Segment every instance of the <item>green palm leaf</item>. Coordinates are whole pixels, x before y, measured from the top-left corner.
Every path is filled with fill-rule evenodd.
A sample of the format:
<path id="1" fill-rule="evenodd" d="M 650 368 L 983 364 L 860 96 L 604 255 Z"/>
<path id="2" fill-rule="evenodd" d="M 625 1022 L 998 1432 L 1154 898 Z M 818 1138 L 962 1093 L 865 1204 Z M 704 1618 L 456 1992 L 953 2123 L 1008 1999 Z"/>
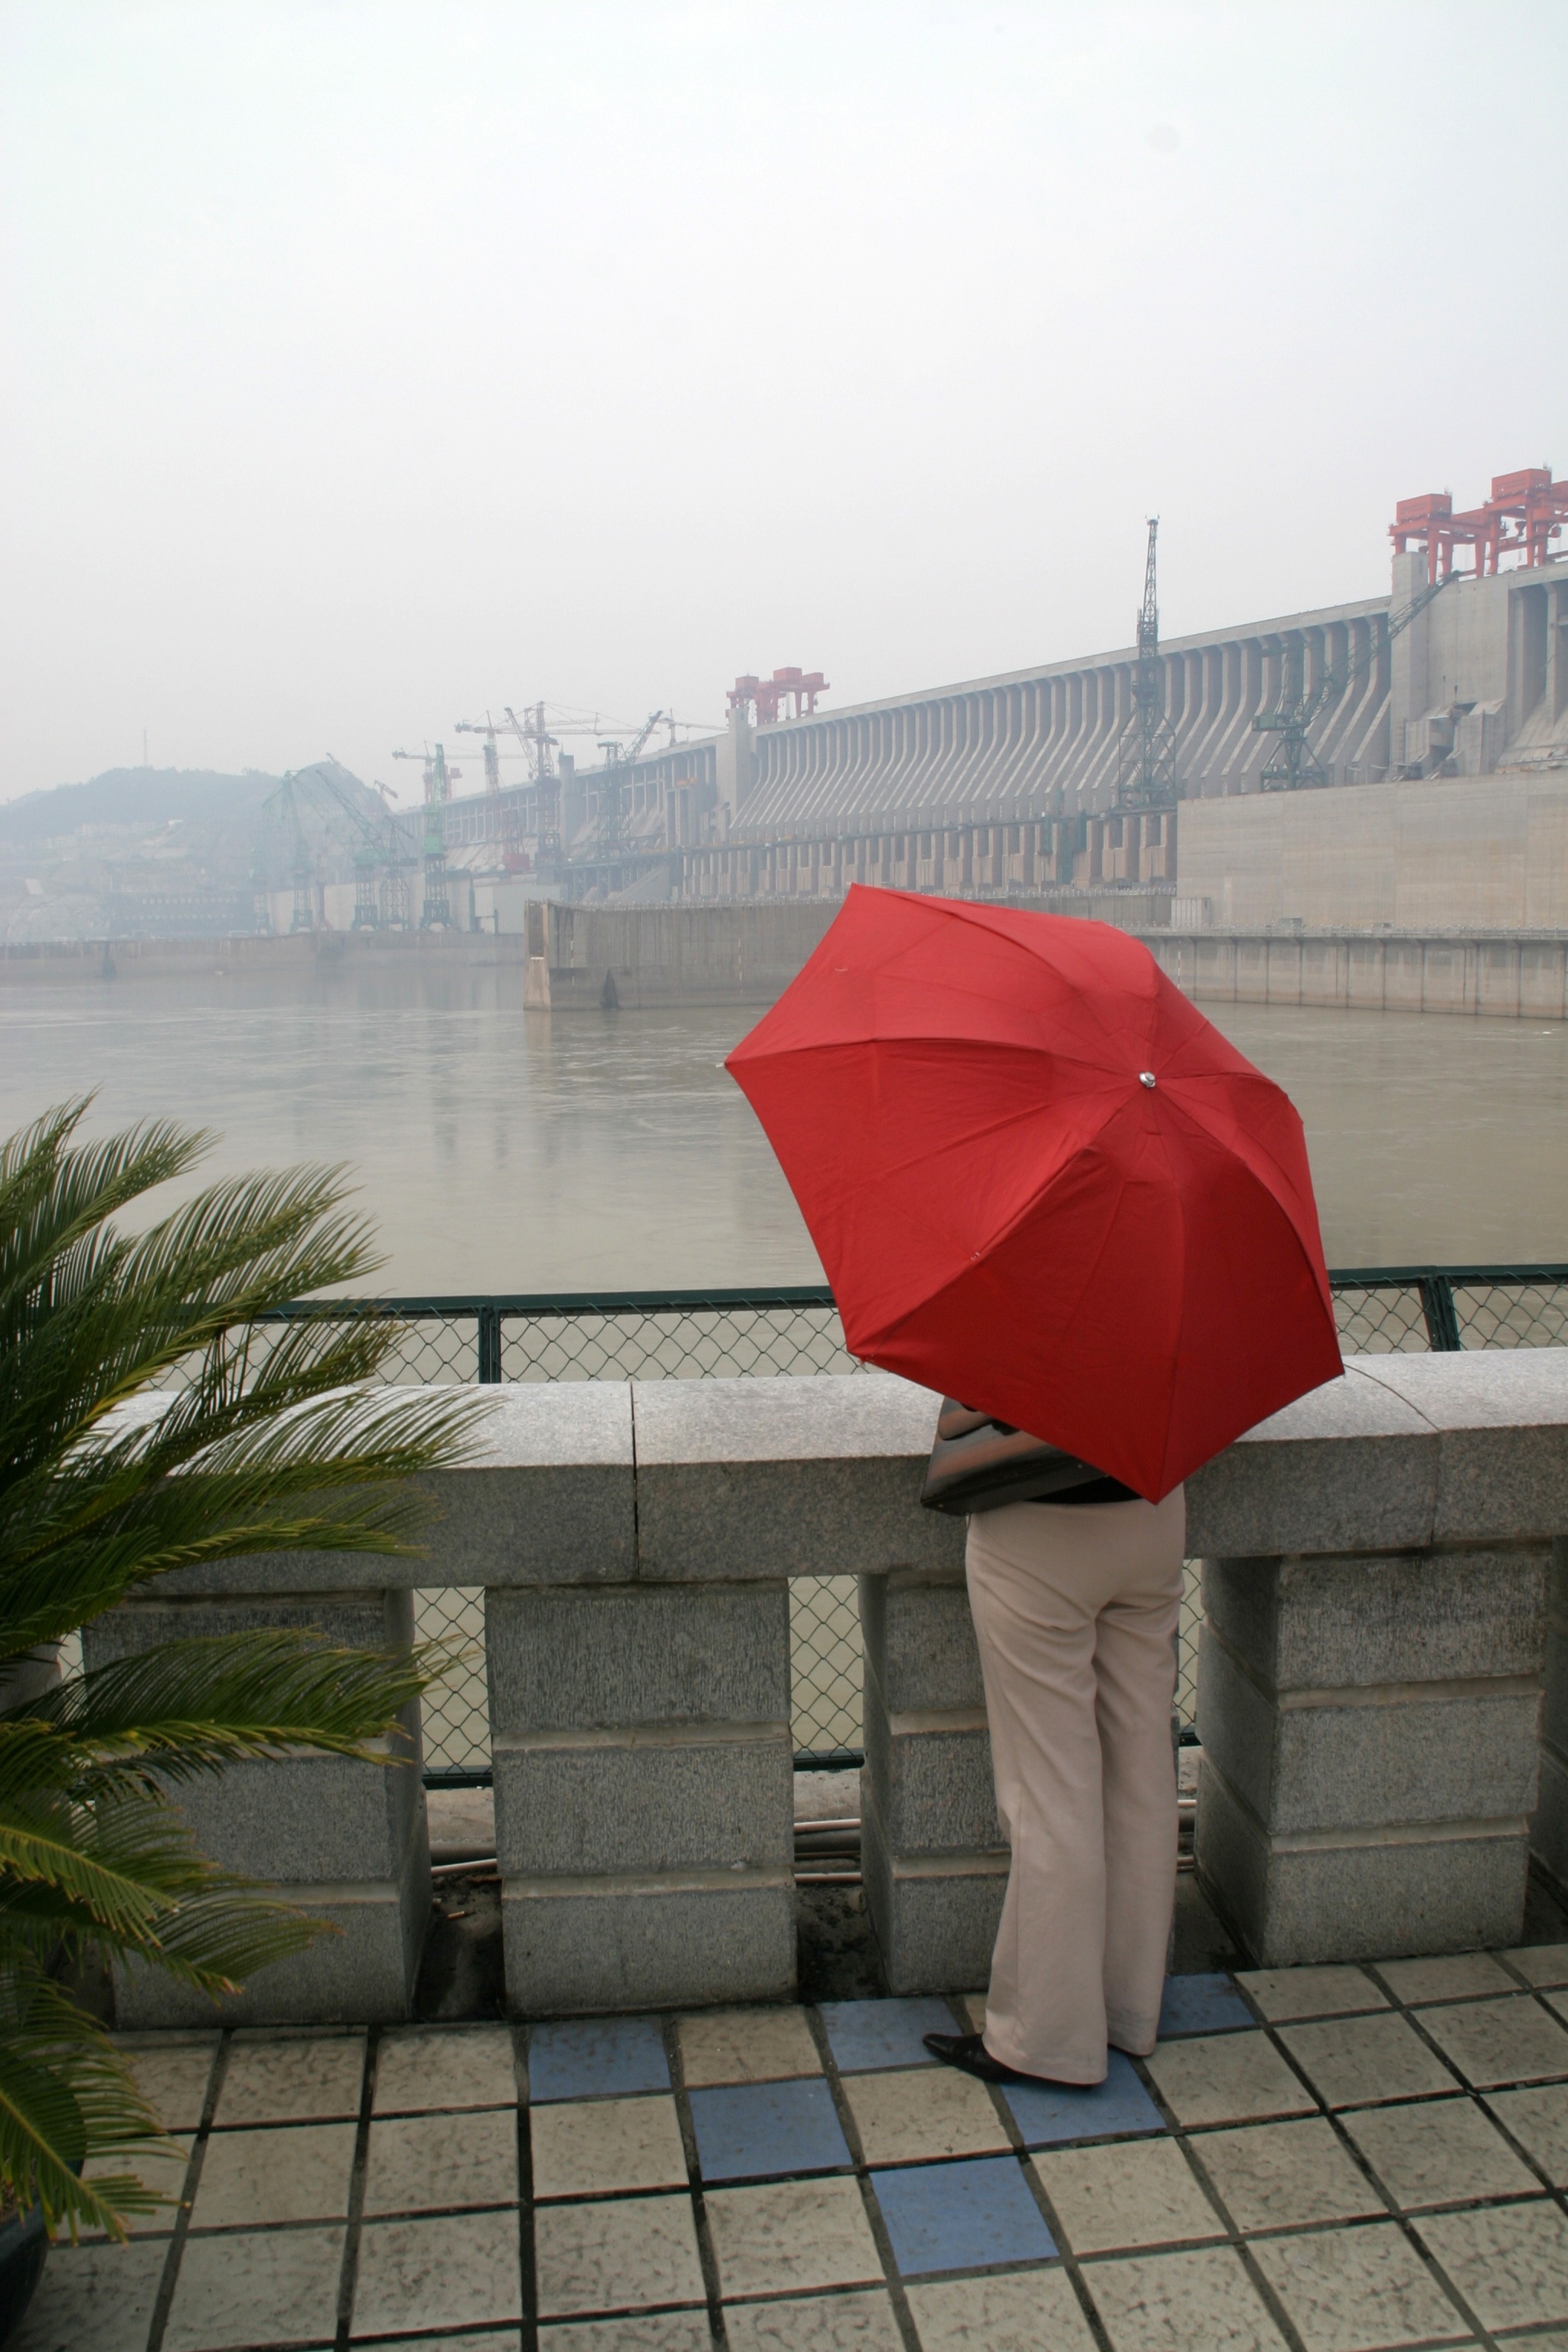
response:
<path id="1" fill-rule="evenodd" d="M 0 1662 L 54 1642 L 158 1576 L 248 1555 L 350 1550 L 408 1554 L 434 1507 L 419 1475 L 468 1455 L 484 1401 L 461 1391 L 409 1392 L 379 1384 L 401 1334 L 392 1318 L 353 1309 L 263 1325 L 257 1318 L 310 1294 L 363 1281 L 379 1263 L 369 1226 L 349 1208 L 344 1171 L 305 1169 L 226 1178 L 131 1234 L 113 1221 L 156 1186 L 187 1177 L 211 1139 L 156 1122 L 99 1141 L 82 1139 L 87 1099 L 60 1106 L 0 1147 Z M 235 1762 L 311 1749 L 395 1764 L 408 1754 L 397 1718 L 450 1659 L 438 1648 L 395 1654 L 349 1652 L 297 1631 L 181 1642 L 93 1669 L 0 1715 L 0 2181 L 58 2221 L 114 2228 L 153 2201 L 129 2173 L 80 2179 L 79 2166 L 146 2145 L 153 2126 L 111 2046 L 50 1976 L 54 1964 L 93 1945 L 125 1969 L 154 1968 L 216 1996 L 329 1930 L 210 1864 L 198 1852 L 170 1792 Z"/>
<path id="2" fill-rule="evenodd" d="M 126 2219 L 155 2211 L 164 2200 L 129 2172 L 81 2178 L 85 2162 L 170 2149 L 127 2067 L 103 2032 L 30 1958 L 0 1969 L 0 2175 L 26 2201 L 41 2200 L 50 2228 L 65 2221 L 74 2232 L 81 2221 L 122 2236 Z"/>

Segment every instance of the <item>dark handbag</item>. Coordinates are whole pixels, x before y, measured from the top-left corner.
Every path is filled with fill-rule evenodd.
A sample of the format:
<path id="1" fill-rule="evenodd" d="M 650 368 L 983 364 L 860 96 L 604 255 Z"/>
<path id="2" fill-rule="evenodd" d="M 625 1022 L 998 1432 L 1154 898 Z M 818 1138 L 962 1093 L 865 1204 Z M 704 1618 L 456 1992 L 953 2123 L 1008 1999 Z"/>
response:
<path id="1" fill-rule="evenodd" d="M 943 1401 L 921 1498 L 924 1507 L 964 1517 L 1019 1502 L 1072 1498 L 1073 1490 L 1091 1486 L 1110 1492 L 1093 1499 L 1110 1499 L 1131 1493 L 1106 1478 L 1100 1469 L 1044 1441 L 949 1399 Z"/>

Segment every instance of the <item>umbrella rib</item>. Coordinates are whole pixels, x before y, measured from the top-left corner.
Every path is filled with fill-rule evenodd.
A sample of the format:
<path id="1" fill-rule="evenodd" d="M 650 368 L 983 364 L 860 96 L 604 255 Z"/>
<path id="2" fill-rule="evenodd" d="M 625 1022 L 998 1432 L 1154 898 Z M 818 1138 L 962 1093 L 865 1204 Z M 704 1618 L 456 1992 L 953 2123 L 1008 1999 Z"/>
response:
<path id="1" fill-rule="evenodd" d="M 1038 1209 L 1065 1172 L 1069 1161 L 1055 1172 L 1046 1186 L 1037 1191 L 1019 1212 L 984 1243 L 984 1249 L 987 1254 L 1002 1244 Z M 924 1312 L 931 1304 L 952 1291 L 966 1277 L 974 1260 L 970 1262 L 902 1311 L 892 1324 L 883 1327 L 882 1337 L 896 1330 L 914 1316 Z M 1115 1218 L 1107 1219 L 1106 1232 L 1074 1295 L 1073 1307 L 1068 1310 L 1074 1312 L 1096 1276 L 1110 1244 L 1110 1233 Z M 1126 1189 L 1124 1178 L 1119 1184 L 1117 1199 L 1118 1208 Z"/>
<path id="2" fill-rule="evenodd" d="M 1194 1101 L 1185 1089 L 1201 1086 L 1207 1080 L 1221 1078 L 1227 1085 L 1248 1083 L 1274 1095 L 1280 1091 L 1276 1083 L 1261 1072 L 1228 1074 L 1198 1073 L 1181 1079 L 1168 1090 L 1168 1098 L 1176 1104 L 1212 1141 L 1234 1155 L 1236 1147 L 1205 1114 L 1206 1107 L 1201 1096 Z M 1273 1173 L 1278 1182 L 1269 1188 L 1282 1206 L 1282 1195 L 1300 1202 L 1299 1189 L 1276 1155 L 1251 1128 L 1242 1129 L 1250 1148 Z"/>
<path id="3" fill-rule="evenodd" d="M 943 1150 L 970 1147 L 1057 1108 L 1055 1103 L 1025 1107 L 1014 1111 L 1000 1115 L 969 1129 L 944 1147 Z M 901 1158 L 887 1163 L 865 1180 L 864 1190 L 886 1182 L 889 1178 L 930 1161 L 938 1156 L 930 1150 L 912 1150 Z M 1091 1136 L 1081 1139 L 1079 1149 L 1094 1144 L 1104 1124 L 1102 1120 L 1100 1129 Z M 1011 1231 L 1018 1220 L 1016 1216 L 1002 1231 L 1002 1237 Z M 1068 1098 L 1075 1101 L 1092 1099 L 1092 1096 L 1075 1096 Z M 1018 1213 L 1019 1217 L 1028 1213 L 1026 1209 Z"/>
<path id="4" fill-rule="evenodd" d="M 969 1052 L 978 1045 L 992 1053 L 1007 1053 L 1060 1064 L 1070 1069 L 1082 1069 L 1103 1077 L 1117 1076 L 1087 1053 L 1067 1051 L 1056 1045 L 1028 1042 L 1003 1043 L 982 1036 L 972 1037 L 919 1032 L 892 1038 L 876 1034 L 847 1034 L 826 1043 L 813 1040 L 783 1046 L 771 1046 L 755 1057 L 757 1062 L 781 1063 L 784 1060 L 804 1057 L 814 1058 L 827 1051 L 915 1046 L 956 1054 Z"/>
<path id="5" fill-rule="evenodd" d="M 978 921 L 992 938 L 1016 950 L 1034 965 L 1043 965 L 1060 980 L 1062 976 L 1057 964 L 1032 943 L 984 920 L 985 909 L 974 909 L 967 905 L 962 915 L 944 902 L 936 900 L 931 908 L 952 924 Z M 1110 1040 L 1113 1034 L 1097 1013 L 1090 992 L 1073 982 L 1075 999 L 1091 1014 L 1101 1035 Z M 1008 1003 L 1006 998 L 987 996 L 973 991 L 982 1002 Z M 1147 1001 L 1147 1009 L 1152 1015 L 1158 998 L 1152 990 Z"/>
<path id="6" fill-rule="evenodd" d="M 920 894 L 900 891 L 888 893 L 952 926 L 976 922 L 986 911 L 966 905 L 962 913 L 946 901 L 927 899 Z M 1050 959 L 1028 942 L 980 919 L 979 927 L 1002 946 L 1017 952 L 1037 968 L 1042 965 L 1060 982 L 1062 974 Z M 950 982 L 953 994 L 971 996 L 978 1004 L 998 1004 L 1014 1010 L 1014 1000 L 1005 994 L 984 991 L 969 983 Z M 1101 1037 L 1110 1042 L 1116 1033 L 1109 1029 L 1093 1004 L 1091 992 L 1080 982 L 1064 982 L 1072 989 L 1074 1000 L 1090 1014 Z M 886 976 L 890 965 L 908 952 L 907 945 L 900 943 L 865 966 L 867 971 Z M 1157 999 L 1151 992 L 1146 1008 L 1152 1016 Z"/>

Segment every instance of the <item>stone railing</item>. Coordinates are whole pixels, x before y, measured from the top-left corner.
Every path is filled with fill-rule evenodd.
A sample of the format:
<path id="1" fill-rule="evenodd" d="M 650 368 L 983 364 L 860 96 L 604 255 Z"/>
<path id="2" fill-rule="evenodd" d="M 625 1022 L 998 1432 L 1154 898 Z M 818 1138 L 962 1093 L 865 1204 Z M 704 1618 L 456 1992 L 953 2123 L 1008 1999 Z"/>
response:
<path id="1" fill-rule="evenodd" d="M 963 1580 L 963 1527 L 917 1506 L 935 1404 L 925 1391 L 878 1376 L 521 1387 L 500 1391 L 482 1461 L 435 1481 L 443 1512 L 425 1556 L 406 1562 L 345 1554 L 242 1561 L 168 1579 L 86 1633 L 89 1661 L 189 1632 L 307 1622 L 349 1642 L 407 1641 L 413 1585 L 483 1585 L 508 1997 L 529 2014 L 780 1998 L 795 1981 L 788 1579 L 858 1573 L 865 1638 L 864 1870 L 868 1904 L 894 1990 L 966 1989 L 984 1982 L 1006 1871 L 992 1794 L 983 1693 Z M 1561 1598 L 1568 1556 L 1568 1349 L 1352 1359 L 1345 1376 L 1262 1425 L 1188 1482 L 1188 1550 L 1205 1560 L 1196 1862 L 1211 1897 L 1265 1965 L 1467 1948 L 1518 1939 L 1530 1849 L 1568 1881 L 1568 1689 Z M 406 2016 L 430 1906 L 428 1846 L 417 1771 L 305 1757 L 237 1768 L 184 1799 L 206 1850 L 343 1931 L 258 1977 L 236 2017 L 321 2021 Z M 122 2023 L 172 2024 L 195 2014 L 190 1995 L 140 1976 L 119 1987 Z"/>

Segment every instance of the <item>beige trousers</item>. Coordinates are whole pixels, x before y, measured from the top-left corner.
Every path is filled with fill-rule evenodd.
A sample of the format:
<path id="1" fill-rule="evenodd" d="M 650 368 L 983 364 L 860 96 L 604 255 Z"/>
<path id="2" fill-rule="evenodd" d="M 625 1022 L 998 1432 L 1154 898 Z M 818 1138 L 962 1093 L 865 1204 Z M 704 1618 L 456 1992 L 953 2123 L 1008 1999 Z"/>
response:
<path id="1" fill-rule="evenodd" d="M 1090 2085 L 1106 2076 L 1108 2044 L 1142 2056 L 1154 2048 L 1174 1896 L 1178 1814 L 1170 1729 L 1184 1540 L 1184 1493 L 1179 1487 L 1156 1507 L 1139 1500 L 1095 1506 L 1011 1505 L 969 1520 L 966 1576 L 984 1674 L 999 1816 L 1013 1858 L 991 1976 L 984 2042 L 993 2056 L 1026 2073 Z"/>

